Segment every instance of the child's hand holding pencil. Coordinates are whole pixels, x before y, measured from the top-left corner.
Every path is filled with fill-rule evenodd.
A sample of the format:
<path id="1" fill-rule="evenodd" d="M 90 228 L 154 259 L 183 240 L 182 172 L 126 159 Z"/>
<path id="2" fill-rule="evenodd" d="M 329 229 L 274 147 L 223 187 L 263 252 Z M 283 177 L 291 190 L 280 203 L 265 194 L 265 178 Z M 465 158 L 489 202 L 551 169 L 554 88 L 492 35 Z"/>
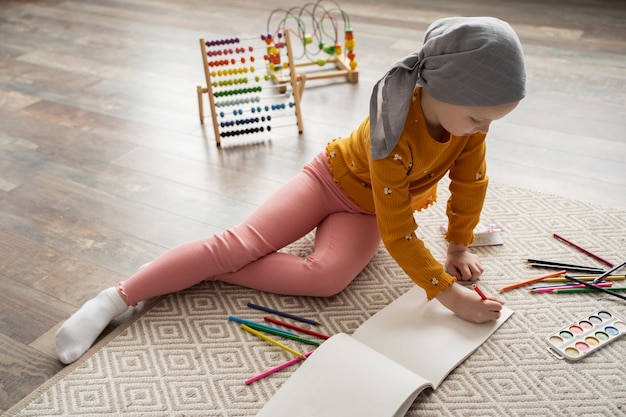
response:
<path id="1" fill-rule="evenodd" d="M 442 303 L 445 307 L 455 312 L 457 316 L 467 321 L 475 323 L 483 323 L 497 320 L 500 318 L 502 306 L 504 302 L 496 298 L 488 297 L 474 284 L 473 287 L 475 292 L 469 291 L 460 284 L 455 284 L 437 296 L 437 300 Z M 477 298 L 475 294 L 479 294 L 481 298 Z"/>

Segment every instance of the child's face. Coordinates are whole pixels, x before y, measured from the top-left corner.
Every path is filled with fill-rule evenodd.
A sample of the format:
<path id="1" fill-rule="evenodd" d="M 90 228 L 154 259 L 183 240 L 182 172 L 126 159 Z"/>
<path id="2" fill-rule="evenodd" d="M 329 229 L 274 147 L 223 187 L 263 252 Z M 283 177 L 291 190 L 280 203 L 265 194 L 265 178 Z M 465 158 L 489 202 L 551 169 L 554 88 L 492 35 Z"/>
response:
<path id="1" fill-rule="evenodd" d="M 451 134 L 455 136 L 466 136 L 481 132 L 482 133 L 487 133 L 491 122 L 502 118 L 511 112 L 519 103 L 520 101 L 503 105 L 490 107 L 466 107 L 449 104 L 433 99 L 431 110 L 431 120 L 429 122 L 438 124 Z"/>

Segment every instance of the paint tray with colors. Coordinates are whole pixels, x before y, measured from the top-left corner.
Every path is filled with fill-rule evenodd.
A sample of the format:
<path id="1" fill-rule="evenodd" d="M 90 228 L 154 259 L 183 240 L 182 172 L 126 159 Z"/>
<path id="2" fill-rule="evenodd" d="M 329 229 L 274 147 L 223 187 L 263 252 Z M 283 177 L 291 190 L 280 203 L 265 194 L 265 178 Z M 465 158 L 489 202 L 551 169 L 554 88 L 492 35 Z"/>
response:
<path id="1" fill-rule="evenodd" d="M 575 361 L 583 358 L 622 336 L 626 333 L 626 322 L 610 312 L 606 310 L 599 310 L 582 318 L 571 324 L 548 336 L 547 341 L 549 346 L 549 350 L 557 357 Z"/>

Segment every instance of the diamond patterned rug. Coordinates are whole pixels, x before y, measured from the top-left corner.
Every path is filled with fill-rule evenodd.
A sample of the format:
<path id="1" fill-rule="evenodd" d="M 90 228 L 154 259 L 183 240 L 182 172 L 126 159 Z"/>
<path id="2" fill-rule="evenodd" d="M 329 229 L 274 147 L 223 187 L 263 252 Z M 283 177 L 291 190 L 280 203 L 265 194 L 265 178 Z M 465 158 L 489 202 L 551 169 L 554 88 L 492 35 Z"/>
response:
<path id="1" fill-rule="evenodd" d="M 65 369 L 6 413 L 13 416 L 254 416 L 295 370 L 297 364 L 248 386 L 243 380 L 292 358 L 289 354 L 252 336 L 227 319 L 230 314 L 262 322 L 263 313 L 246 307 L 248 301 L 316 319 L 322 325 L 317 330 L 327 334 L 340 332 L 351 333 L 370 316 L 408 290 L 413 284 L 381 247 L 373 260 L 352 284 L 339 295 L 327 298 L 277 296 L 217 283 L 205 283 L 185 291 L 154 300 L 144 312 L 121 325 L 95 346 L 81 360 Z M 558 359 L 547 351 L 546 337 L 551 333 L 598 309 L 606 309 L 626 319 L 626 301 L 600 293 L 570 294 L 533 294 L 526 287 L 500 294 L 516 313 L 483 345 L 451 374 L 436 391 L 423 391 L 409 410 L 407 416 L 609 416 L 626 415 L 626 337 L 616 340 L 577 363 Z M 626 260 L 626 212 L 609 211 L 600 207 L 502 185 L 491 185 L 482 219 L 503 225 L 504 245 L 475 248 L 487 269 L 480 282 L 485 292 L 493 294 L 504 285 L 550 272 L 526 266 L 524 259 L 533 257 L 602 267 L 597 261 L 552 237 L 555 232 L 615 263 Z M 444 260 L 446 246 L 439 228 L 445 222 L 443 202 L 447 197 L 442 186 L 441 202 L 416 216 L 420 226 L 418 232 L 438 259 Z M 312 234 L 284 249 L 304 256 L 312 247 Z M 303 351 L 310 350 L 307 346 L 294 341 L 290 346 Z"/>

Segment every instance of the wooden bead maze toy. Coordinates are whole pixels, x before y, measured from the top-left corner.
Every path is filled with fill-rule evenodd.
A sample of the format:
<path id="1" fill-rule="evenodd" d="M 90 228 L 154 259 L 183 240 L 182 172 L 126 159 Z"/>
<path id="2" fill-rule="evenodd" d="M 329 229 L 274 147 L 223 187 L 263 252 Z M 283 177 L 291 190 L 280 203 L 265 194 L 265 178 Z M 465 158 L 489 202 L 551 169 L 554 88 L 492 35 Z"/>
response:
<path id="1" fill-rule="evenodd" d="M 302 7 L 294 7 L 290 9 L 278 9 L 273 11 L 268 18 L 266 40 L 275 40 L 282 33 L 292 32 L 292 41 L 287 42 L 292 52 L 298 74 L 303 80 L 309 80 L 338 77 L 345 77 L 349 83 L 358 83 L 358 76 L 356 56 L 354 51 L 355 43 L 353 30 L 350 26 L 349 15 L 333 0 L 319 0 L 314 3 L 308 3 Z M 288 83 L 288 79 L 276 76 L 274 80 L 277 84 Z M 342 27 L 344 35 L 344 45 L 340 44 L 339 34 Z M 275 30 L 271 29 L 276 19 Z"/>
<path id="2" fill-rule="evenodd" d="M 213 128 L 217 147 L 221 146 L 221 139 L 241 135 L 269 136 L 269 132 L 274 128 L 286 126 L 283 119 L 295 114 L 299 134 L 303 132 L 303 125 L 300 104 L 303 82 L 296 74 L 294 64 L 290 54 L 259 38 L 243 40 L 236 37 L 216 40 L 199 39 L 206 82 L 206 87 L 198 86 L 197 91 L 200 121 L 204 123 L 203 93 L 208 95 Z M 278 87 L 273 80 L 274 76 L 288 80 Z M 289 39 L 288 33 L 285 38 Z"/>

